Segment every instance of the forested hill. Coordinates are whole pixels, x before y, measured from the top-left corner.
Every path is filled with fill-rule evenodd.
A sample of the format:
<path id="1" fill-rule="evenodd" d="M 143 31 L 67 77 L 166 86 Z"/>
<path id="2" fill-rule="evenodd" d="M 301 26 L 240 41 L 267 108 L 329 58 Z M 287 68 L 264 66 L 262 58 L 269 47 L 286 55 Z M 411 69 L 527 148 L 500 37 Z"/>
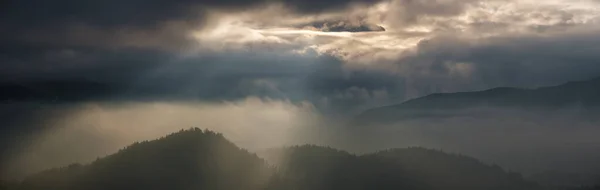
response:
<path id="1" fill-rule="evenodd" d="M 524 180 L 520 174 L 506 171 L 495 165 L 488 165 L 470 157 L 417 147 L 400 149 L 392 149 L 364 155 L 355 155 L 331 148 L 309 145 L 267 151 L 265 158 L 278 166 L 280 175 L 293 179 L 303 178 L 302 182 L 298 180 L 293 186 L 305 189 L 332 189 L 328 187 L 341 187 L 336 189 L 448 189 L 474 190 L 478 189 L 497 190 L 508 189 L 515 190 L 530 190 L 541 189 L 537 184 Z"/>
<path id="2" fill-rule="evenodd" d="M 136 143 L 121 150 L 117 153 L 97 160 L 88 165 L 80 165 L 76 164 L 63 168 L 49 170 L 30 177 L 23 181 L 19 189 L 60 190 L 121 190 L 130 189 L 151 190 L 206 189 L 241 190 L 264 189 L 266 181 L 270 179 L 272 172 L 265 162 L 257 156 L 239 148 L 219 134 L 198 129 L 192 129 L 173 134 L 157 140 Z"/>
<path id="3" fill-rule="evenodd" d="M 337 190 L 387 189 L 442 190 L 452 189 L 471 190 L 532 190 L 539 189 L 538 185 L 524 180 L 519 174 L 506 172 L 499 167 L 487 165 L 469 157 L 420 148 L 397 149 L 362 155 L 354 155 L 336 149 L 310 145 L 285 148 L 269 151 L 266 159 L 279 158 L 274 167 L 254 154 L 239 148 L 219 134 L 198 129 L 191 129 L 172 134 L 160 139 L 133 144 L 112 155 L 99 159 L 88 165 L 75 164 L 62 168 L 48 170 L 29 177 L 19 184 L 12 185 L 7 189 L 40 190 L 51 190 L 140 189 L 145 190 L 164 189 L 179 190 L 196 189 L 213 190 L 258 189 Z"/>

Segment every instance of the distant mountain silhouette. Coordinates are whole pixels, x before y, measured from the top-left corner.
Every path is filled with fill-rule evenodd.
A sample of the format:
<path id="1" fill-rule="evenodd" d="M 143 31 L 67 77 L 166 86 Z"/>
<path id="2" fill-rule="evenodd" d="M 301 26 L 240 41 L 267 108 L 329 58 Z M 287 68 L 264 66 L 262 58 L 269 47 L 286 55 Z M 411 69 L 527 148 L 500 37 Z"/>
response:
<path id="1" fill-rule="evenodd" d="M 505 87 L 495 88 L 483 91 L 448 93 L 437 93 L 414 99 L 395 105 L 388 106 L 371 109 L 360 114 L 356 117 L 358 123 L 369 122 L 383 122 L 406 119 L 411 119 L 427 117 L 442 117 L 451 116 L 448 111 L 462 110 L 473 108 L 497 108 L 520 109 L 543 110 L 552 110 L 570 107 L 575 107 L 583 109 L 595 109 L 600 108 L 600 77 L 585 81 L 569 82 L 561 85 L 534 89 L 525 89 Z"/>
<path id="2" fill-rule="evenodd" d="M 244 189 L 287 190 L 345 190 L 390 189 L 423 190 L 445 190 L 450 189 L 473 190 L 532 190 L 539 189 L 538 185 L 524 180 L 520 175 L 503 171 L 500 167 L 486 165 L 473 158 L 420 148 L 396 149 L 358 156 L 339 150 L 311 145 L 290 147 L 269 151 L 266 155 L 274 163 L 275 167 L 255 155 L 237 147 L 219 134 L 198 129 L 191 129 L 172 134 L 158 140 L 136 143 L 112 155 L 97 160 L 87 165 L 75 164 L 62 168 L 48 170 L 28 177 L 19 184 L 12 184 L 6 189 L 39 190 L 53 190 L 136 189 L 148 190 L 161 189 L 179 190 L 183 189 L 226 190 Z"/>

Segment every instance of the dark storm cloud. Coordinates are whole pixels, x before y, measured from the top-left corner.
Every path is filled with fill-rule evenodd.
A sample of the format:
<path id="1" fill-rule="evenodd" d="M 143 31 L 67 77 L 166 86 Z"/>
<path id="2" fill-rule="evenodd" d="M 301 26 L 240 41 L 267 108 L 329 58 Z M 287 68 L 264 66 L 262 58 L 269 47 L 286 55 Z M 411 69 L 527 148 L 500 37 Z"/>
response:
<path id="1" fill-rule="evenodd" d="M 152 27 L 161 22 L 172 20 L 196 20 L 202 17 L 205 9 L 244 9 L 254 6 L 269 3 L 282 3 L 301 13 L 312 13 L 345 8 L 348 5 L 354 3 L 374 3 L 378 0 L 344 0 L 322 1 L 312 0 L 308 1 L 288 0 L 278 0 L 274 1 L 260 0 L 179 0 L 169 1 L 123 0 L 90 1 L 62 0 L 54 1 L 32 0 L 24 1 L 9 1 L 4 3 L 1 15 L 3 23 L 8 24 L 8 23 L 19 26 L 28 25 L 47 25 L 51 27 L 56 24 L 69 23 L 84 23 L 106 27 L 138 26 L 145 27 Z"/>
<path id="2" fill-rule="evenodd" d="M 192 101 L 196 100 L 217 101 L 242 99 L 249 96 L 267 97 L 278 99 L 289 99 L 295 101 L 315 101 L 341 93 L 346 94 L 349 89 L 359 89 L 366 92 L 367 96 L 345 96 L 343 101 L 330 102 L 333 110 L 339 105 L 359 101 L 366 101 L 373 96 L 372 91 L 398 92 L 399 80 L 394 75 L 376 71 L 345 71 L 344 65 L 340 60 L 330 56 L 311 54 L 302 55 L 279 52 L 266 53 L 254 52 L 226 52 L 210 54 L 204 53 L 192 56 L 176 56 L 168 53 L 145 50 L 122 50 L 117 51 L 85 49 L 50 49 L 21 47 L 21 49 L 13 49 L 11 55 L 6 57 L 2 65 L 2 86 L 7 93 L 2 96 L 4 101 L 16 101 L 33 100 L 61 102 L 76 102 L 98 100 L 123 101 Z"/>
<path id="3" fill-rule="evenodd" d="M 281 3 L 300 14 L 309 14 L 346 8 L 349 4 L 360 3 L 375 3 L 377 0 L 336 0 L 332 1 L 260 0 L 185 0 L 163 1 L 124 0 L 90 1 L 62 0 L 54 1 L 31 0 L 23 1 L 8 1 L 3 3 L 0 13 L 0 42 L 16 41 L 41 45 L 65 45 L 98 46 L 107 48 L 124 47 L 139 47 L 159 49 L 179 49 L 193 45 L 188 32 L 202 28 L 206 21 L 207 10 L 216 10 L 234 11 L 243 10 L 272 3 Z"/>
<path id="4" fill-rule="evenodd" d="M 167 46 L 169 42 L 175 46 L 189 42 L 181 32 L 189 29 L 188 21 L 200 21 L 191 25 L 201 24 L 202 8 L 239 9 L 271 2 L 263 1 L 201 1 L 183 0 L 167 2 L 157 1 L 109 1 L 83 2 L 66 0 L 49 2 L 32 0 L 6 2 L 1 16 L 5 24 L 25 27 L 43 25 L 34 35 L 24 36 L 29 39 L 34 38 L 53 39 L 45 43 L 38 43 L 45 40 L 5 40 L 0 50 L 2 79 L 6 83 L 26 83 L 12 87 L 26 91 L 48 85 L 36 81 L 57 80 L 51 84 L 63 84 L 70 80 L 81 80 L 102 84 L 87 92 L 105 91 L 137 97 L 170 97 L 177 93 L 179 98 L 190 98 L 213 99 L 213 97 L 232 98 L 261 94 L 268 96 L 306 98 L 304 94 L 314 94 L 324 96 L 350 89 L 383 90 L 395 97 L 406 97 L 406 92 L 411 90 L 411 97 L 424 95 L 431 92 L 469 90 L 502 86 L 534 86 L 586 78 L 598 74 L 596 47 L 598 36 L 590 33 L 580 36 L 575 34 L 549 38 L 533 37 L 494 38 L 477 43 L 449 37 L 439 37 L 424 41 L 417 47 L 417 53 L 401 59 L 398 64 L 403 73 L 396 75 L 372 70 L 344 72 L 340 71 L 325 73 L 317 77 L 311 76 L 328 66 L 303 66 L 299 63 L 289 64 L 287 60 L 274 61 L 268 58 L 246 59 L 253 55 L 235 53 L 238 59 L 231 58 L 222 63 L 227 52 L 221 53 L 222 57 L 203 56 L 199 58 L 173 61 L 177 56 L 163 52 L 151 50 L 127 49 L 111 50 L 112 44 L 130 41 L 125 47 Z M 403 0 L 395 2 L 393 11 L 402 14 L 420 16 L 456 16 L 476 1 L 417 1 Z M 351 3 L 375 3 L 368 0 L 305 1 L 283 0 L 287 5 L 302 13 L 309 13 L 342 8 Z M 325 31 L 376 31 L 385 29 L 364 23 L 354 23 L 347 21 L 324 21 L 312 23 L 313 27 Z M 279 57 L 305 63 L 315 62 L 308 57 Z M 83 24 L 65 30 L 61 23 L 79 23 Z M 342 67 L 342 61 L 330 58 L 337 70 Z M 285 89 L 291 86 L 299 86 L 295 83 L 303 83 L 304 89 Z M 184 22 L 172 25 L 164 24 L 174 20 Z M 418 17 L 398 17 L 415 21 Z M 186 62 L 199 62 L 211 64 L 190 64 Z M 74 39 L 79 43 L 70 43 L 69 39 Z M 100 49 L 94 45 L 105 43 Z M 78 87 L 67 92 L 82 90 Z M 181 86 L 194 85 L 190 89 Z M 219 83 L 207 82 L 218 79 Z"/>
<path id="5" fill-rule="evenodd" d="M 381 32 L 386 31 L 384 27 L 373 24 L 371 24 L 358 21 L 352 22 L 354 21 L 342 20 L 338 20 L 336 21 L 320 21 L 314 22 L 304 25 L 299 26 L 299 28 L 305 28 L 307 27 L 316 29 L 325 32 Z"/>
<path id="6" fill-rule="evenodd" d="M 317 13 L 325 11 L 338 9 L 345 8 L 345 6 L 352 4 L 372 4 L 382 1 L 380 0 L 331 0 L 327 1 L 317 0 L 282 0 L 284 3 L 289 5 L 297 10 L 301 12 L 310 13 Z"/>
<path id="7" fill-rule="evenodd" d="M 41 79 L 66 78 L 86 77 L 90 79 L 99 80 L 109 79 L 113 82 L 121 81 L 123 78 L 127 78 L 130 73 L 141 72 L 146 68 L 150 68 L 158 63 L 164 62 L 174 55 L 155 50 L 141 49 L 132 49 L 110 50 L 76 46 L 41 46 L 16 44 L 6 44 L 0 45 L 1 56 L 0 71 L 2 76 L 0 79 L 7 82 L 12 81 L 23 81 Z"/>
<path id="8" fill-rule="evenodd" d="M 379 97 L 376 92 L 398 101 L 438 92 L 447 92 L 479 90 L 501 86 L 531 87 L 557 84 L 574 80 L 582 80 L 600 76 L 600 58 L 597 54 L 599 38 L 595 32 L 585 32 L 546 37 L 527 36 L 499 37 L 476 41 L 455 37 L 439 37 L 421 42 L 414 53 L 408 54 L 394 63 L 400 71 L 395 73 L 375 68 L 347 68 L 342 61 L 331 56 L 311 54 L 294 54 L 276 51 L 266 52 L 255 50 L 247 52 L 231 51 L 216 53 L 201 53 L 191 56 L 183 56 L 157 51 L 133 49 L 109 50 L 71 47 L 67 48 L 51 48 L 7 46 L 2 50 L 9 53 L 1 56 L 2 80 L 3 84 L 13 84 L 14 92 L 35 92 L 33 97 L 42 97 L 46 100 L 78 100 L 131 100 L 135 101 L 156 100 L 206 100 L 211 101 L 232 100 L 253 96 L 300 101 L 306 100 L 316 103 L 326 100 L 333 107 L 360 107 Z M 17 97 L 18 93 L 3 98 L 6 100 Z M 62 86 L 58 91 L 49 87 L 54 86 Z M 43 94 L 52 95 L 46 98 Z"/>
<path id="9" fill-rule="evenodd" d="M 553 85 L 575 80 L 585 80 L 600 76 L 600 56 L 596 53 L 600 48 L 600 37 L 597 32 L 591 31 L 561 34 L 550 37 L 535 36 L 537 35 L 494 37 L 485 39 L 471 40 L 453 36 L 442 36 L 420 42 L 415 52 L 399 60 L 397 66 L 407 73 L 403 74 L 408 78 L 407 88 L 415 91 L 418 97 L 429 93 L 480 90 L 499 86 L 522 87 L 531 87 Z"/>
<path id="10" fill-rule="evenodd" d="M 187 0 L 163 1 L 142 1 L 138 0 L 120 1 L 113 0 L 103 1 L 87 1 L 63 0 L 55 1 L 30 0 L 26 1 L 10 1 L 5 3 L 4 10 L 2 14 L 3 21 L 9 21 L 14 24 L 23 25 L 51 25 L 69 22 L 83 22 L 95 25 L 108 26 L 138 25 L 143 26 L 152 26 L 158 22 L 174 19 L 184 19 L 190 16 L 190 10 L 185 10 L 195 1 Z"/>

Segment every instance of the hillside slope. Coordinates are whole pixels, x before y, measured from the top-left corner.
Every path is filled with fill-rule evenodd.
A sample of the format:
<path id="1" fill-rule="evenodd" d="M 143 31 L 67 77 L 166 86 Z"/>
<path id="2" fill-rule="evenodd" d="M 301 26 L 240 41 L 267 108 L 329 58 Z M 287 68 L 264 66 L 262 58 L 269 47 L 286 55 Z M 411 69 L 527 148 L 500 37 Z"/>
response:
<path id="1" fill-rule="evenodd" d="M 347 152 L 329 148 L 310 145 L 305 145 L 276 150 L 266 153 L 267 160 L 277 164 L 281 176 L 285 179 L 292 179 L 287 183 L 302 189 L 324 190 L 329 189 L 424 189 L 440 190 L 447 189 L 476 190 L 530 190 L 541 189 L 537 184 L 524 180 L 520 174 L 507 172 L 495 165 L 486 165 L 471 157 L 449 154 L 441 151 L 417 148 L 394 149 L 363 155 L 354 155 Z"/>
<path id="2" fill-rule="evenodd" d="M 142 189 L 146 190 L 159 189 L 221 189 L 226 190 L 245 189 L 264 189 L 272 172 L 265 162 L 257 156 L 237 147 L 219 134 L 198 129 L 193 129 L 169 135 L 158 140 L 136 143 L 112 155 L 99 159 L 88 165 L 74 164 L 64 168 L 48 170 L 25 179 L 19 189 L 70 190 L 82 190 L 105 189 L 117 190 L 122 189 Z"/>

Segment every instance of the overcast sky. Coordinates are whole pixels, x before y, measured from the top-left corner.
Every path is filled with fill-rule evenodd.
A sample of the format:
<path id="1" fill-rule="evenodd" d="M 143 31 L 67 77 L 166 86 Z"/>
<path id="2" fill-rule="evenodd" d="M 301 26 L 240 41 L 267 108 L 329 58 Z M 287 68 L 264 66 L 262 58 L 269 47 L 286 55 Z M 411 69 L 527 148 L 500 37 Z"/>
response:
<path id="1" fill-rule="evenodd" d="M 55 1 L 28 0 L 3 3 L 0 20 L 0 78 L 3 82 L 27 84 L 38 81 L 93 81 L 116 88 L 107 95 L 133 100 L 163 99 L 174 100 L 235 100 L 253 96 L 313 102 L 322 109 L 341 110 L 358 110 L 373 106 L 397 102 L 435 92 L 447 92 L 477 90 L 501 86 L 535 87 L 591 78 L 600 75 L 600 1 L 590 0 L 359 0 L 306 1 L 288 0 L 225 0 L 190 0 L 156 1 L 124 0 L 90 1 L 61 0 Z"/>

